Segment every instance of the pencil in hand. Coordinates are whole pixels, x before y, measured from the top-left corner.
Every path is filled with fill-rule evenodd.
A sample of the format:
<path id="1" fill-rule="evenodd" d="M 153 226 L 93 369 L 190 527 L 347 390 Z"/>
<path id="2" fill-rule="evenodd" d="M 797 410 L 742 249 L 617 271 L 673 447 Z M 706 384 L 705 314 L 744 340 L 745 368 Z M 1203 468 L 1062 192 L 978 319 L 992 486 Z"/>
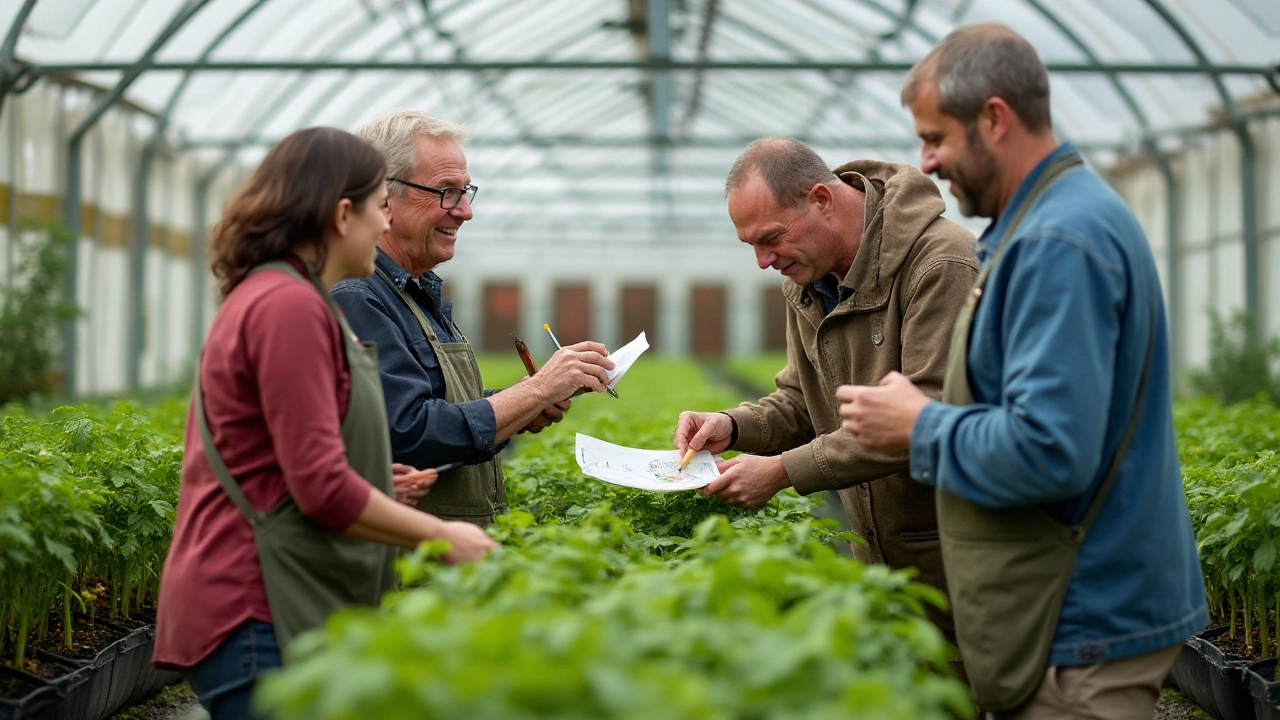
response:
<path id="1" fill-rule="evenodd" d="M 693 448 L 687 448 L 687 449 L 677 469 L 677 472 L 683 472 L 694 456 L 696 452 Z"/>
<path id="2" fill-rule="evenodd" d="M 557 349 L 557 350 L 561 349 L 561 345 L 555 335 L 552 331 L 548 323 L 544 323 L 544 329 L 547 333 Z M 605 384 L 605 391 L 610 395 L 616 399 L 620 399 L 615 389 Z"/>

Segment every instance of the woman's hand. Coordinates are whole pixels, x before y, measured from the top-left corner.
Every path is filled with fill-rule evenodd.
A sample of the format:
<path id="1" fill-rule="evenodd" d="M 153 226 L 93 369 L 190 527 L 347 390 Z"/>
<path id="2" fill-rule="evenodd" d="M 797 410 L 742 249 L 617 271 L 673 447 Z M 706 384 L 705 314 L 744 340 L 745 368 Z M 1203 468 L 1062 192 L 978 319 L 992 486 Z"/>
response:
<path id="1" fill-rule="evenodd" d="M 438 478 L 438 474 L 435 469 L 418 470 L 410 466 L 397 463 L 392 463 L 392 470 L 395 498 L 398 502 L 413 507 L 423 497 Z"/>
<path id="2" fill-rule="evenodd" d="M 443 559 L 450 564 L 455 564 L 463 562 L 472 562 L 480 560 L 491 550 L 498 547 L 498 543 L 488 536 L 479 526 L 463 521 L 443 521 L 443 531 L 438 539 L 443 539 L 450 543 L 452 549 L 443 555 Z"/>

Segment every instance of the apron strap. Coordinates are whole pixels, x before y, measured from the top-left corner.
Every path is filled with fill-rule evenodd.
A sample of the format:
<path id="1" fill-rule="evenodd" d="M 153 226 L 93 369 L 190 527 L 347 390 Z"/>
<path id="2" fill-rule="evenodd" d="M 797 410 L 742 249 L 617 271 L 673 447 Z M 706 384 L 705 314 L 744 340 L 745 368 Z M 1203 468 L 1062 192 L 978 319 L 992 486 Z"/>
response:
<path id="1" fill-rule="evenodd" d="M 200 378 L 200 364 L 198 361 L 193 384 L 192 401 L 195 405 L 195 414 L 206 456 L 221 486 L 252 527 L 266 516 L 250 504 L 241 487 L 230 472 L 215 445 L 204 408 Z M 304 277 L 295 267 L 282 259 L 261 264 L 250 271 L 249 275 L 268 270 L 280 270 L 297 279 L 307 280 L 320 292 L 333 316 L 338 322 L 344 333 L 344 351 L 353 334 L 329 293 L 324 290 L 317 277 L 311 263 L 303 259 L 309 277 Z"/>
<path id="2" fill-rule="evenodd" d="M 1134 408 L 1130 416 L 1124 433 L 1105 475 L 1080 522 L 1072 528 L 1078 540 L 1082 541 L 1095 521 L 1112 489 L 1132 439 L 1145 399 L 1147 385 L 1154 352 L 1156 327 L 1158 322 L 1158 312 L 1154 303 L 1151 303 L 1151 323 L 1143 369 L 1134 403 Z M 1013 236 L 1027 210 L 1042 193 L 1072 170 L 1084 164 L 1078 155 L 1070 154 L 1059 157 L 1051 162 L 1026 197 L 1004 233 L 990 261 L 983 266 L 975 283 L 975 289 L 982 288 Z"/>
<path id="3" fill-rule="evenodd" d="M 1151 302 L 1151 326 L 1148 338 L 1146 356 L 1131 415 L 1120 443 L 1113 458 L 1107 473 L 1078 526 L 1082 540 L 1101 511 L 1102 507 L 1114 484 L 1136 428 L 1144 404 L 1156 340 L 1156 329 L 1159 318 L 1159 314 L 1154 302 Z"/>
<path id="4" fill-rule="evenodd" d="M 192 401 L 195 405 L 195 413 L 205 454 L 221 486 L 251 526 L 255 526 L 266 516 L 250 504 L 242 489 L 231 474 L 215 445 L 203 406 L 199 364 L 198 362 L 195 377 L 192 396 Z"/>
<path id="5" fill-rule="evenodd" d="M 375 268 L 376 274 L 390 287 L 395 290 L 400 298 L 408 307 L 415 317 L 426 334 L 432 346 L 436 346 L 440 341 L 431 323 L 417 303 L 392 281 L 390 277 L 380 268 Z"/>
<path id="6" fill-rule="evenodd" d="M 975 289 L 984 287 L 986 280 L 1012 238 L 1024 215 L 1044 191 L 1076 167 L 1082 166 L 1083 162 L 1079 155 L 1073 153 L 1061 156 L 1050 163 L 1045 169 L 1022 203 L 1005 231 L 990 260 L 982 268 L 974 285 Z"/>

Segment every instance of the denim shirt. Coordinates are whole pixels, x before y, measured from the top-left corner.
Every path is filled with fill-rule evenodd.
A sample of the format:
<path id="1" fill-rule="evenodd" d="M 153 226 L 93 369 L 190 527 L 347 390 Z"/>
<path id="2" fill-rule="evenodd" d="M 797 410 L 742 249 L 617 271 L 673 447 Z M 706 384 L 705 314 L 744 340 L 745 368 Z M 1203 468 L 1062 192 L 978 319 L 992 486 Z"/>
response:
<path id="1" fill-rule="evenodd" d="M 393 460 L 422 469 L 457 461 L 473 464 L 490 460 L 500 448 L 494 448 L 496 425 L 492 405 L 484 399 L 454 404 L 445 401 L 445 379 L 438 359 L 416 317 L 394 289 L 375 274 L 364 278 L 341 280 L 331 292 L 356 334 L 363 340 L 376 342 L 380 372 L 389 420 Z M 375 265 L 418 304 L 442 343 L 466 341 L 452 320 L 452 304 L 441 297 L 442 281 L 434 272 L 425 272 L 417 282 L 379 248 Z"/>
<path id="2" fill-rule="evenodd" d="M 1059 179 L 1029 209 L 991 274 L 974 317 L 968 348 L 968 377 L 975 403 L 964 407 L 930 401 L 914 423 L 910 451 L 912 477 L 990 508 L 1043 506 L 1063 523 L 1078 523 L 1108 469 L 1134 409 L 1152 323 L 1156 323 L 1150 374 L 1134 435 L 1115 484 L 1078 554 L 1047 664 L 1082 665 L 1143 654 L 1176 645 L 1208 623 L 1206 599 L 1176 451 L 1172 414 L 1167 330 L 1158 274 L 1142 229 L 1121 198 L 1094 173 L 1081 167 Z M 1035 167 L 979 241 L 979 259 L 988 263 L 1009 222 L 1047 165 L 1056 157 L 1077 151 L 1065 143 Z"/>

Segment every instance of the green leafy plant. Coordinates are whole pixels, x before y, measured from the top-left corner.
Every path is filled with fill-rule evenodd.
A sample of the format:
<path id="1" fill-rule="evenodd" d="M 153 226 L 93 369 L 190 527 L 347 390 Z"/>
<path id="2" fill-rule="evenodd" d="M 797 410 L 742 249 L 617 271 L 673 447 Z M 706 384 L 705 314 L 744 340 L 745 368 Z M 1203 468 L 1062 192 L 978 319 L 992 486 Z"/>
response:
<path id="1" fill-rule="evenodd" d="M 28 642 L 45 640 L 53 619 L 62 626 L 62 646 L 72 648 L 73 612 L 93 609 L 99 585 L 106 589 L 111 616 L 128 616 L 130 608 L 154 598 L 160 567 L 171 540 L 180 473 L 181 425 L 177 418 L 178 402 L 160 405 L 158 425 L 132 404 L 120 403 L 109 411 L 93 406 L 66 407 L 38 417 L 14 405 L 0 421 L 0 648 L 19 667 L 26 661 Z"/>
<path id="2" fill-rule="evenodd" d="M 500 520 L 498 532 L 505 544 L 498 557 L 474 566 L 445 567 L 413 557 L 404 568 L 426 584 L 389 597 L 382 609 L 339 612 L 323 630 L 300 639 L 289 668 L 264 680 L 258 700 L 280 718 L 667 718 L 947 718 L 972 716 L 967 690 L 945 671 L 949 651 L 939 632 L 923 618 L 923 606 L 942 601 L 935 589 L 912 583 L 907 574 L 864 565 L 837 555 L 807 523 L 776 523 L 760 529 L 736 529 L 724 516 L 705 519 L 667 562 L 656 557 L 625 521 L 599 508 L 572 525 L 536 525 L 531 515 L 518 512 Z"/>
<path id="3" fill-rule="evenodd" d="M 1280 456 L 1277 452 L 1276 432 L 1280 432 L 1280 410 L 1260 396 L 1238 404 L 1226 406 L 1207 399 L 1180 405 L 1176 411 L 1179 450 L 1184 464 L 1184 482 L 1188 507 L 1196 535 L 1211 617 L 1230 626 L 1229 637 L 1243 639 L 1246 651 L 1261 657 L 1270 655 L 1273 638 L 1280 638 L 1280 540 Z M 1256 628 L 1258 643 L 1252 645 Z"/>
<path id="4" fill-rule="evenodd" d="M 0 345 L 0 405 L 15 400 L 23 400 L 35 394 L 46 394 L 54 389 L 50 370 L 58 348 L 59 327 L 78 316 L 80 310 L 62 299 L 63 276 L 68 268 L 67 254 L 74 241 L 71 233 L 59 222 L 42 225 L 24 223 L 19 238 L 19 259 L 9 285 L 0 288 L 0 335 L 4 340 Z"/>
<path id="5" fill-rule="evenodd" d="M 1276 372 L 1280 361 L 1280 338 L 1261 338 L 1255 317 L 1243 311 L 1237 311 L 1225 322 L 1215 313 L 1211 314 L 1211 338 L 1209 363 L 1205 371 L 1193 373 L 1191 379 L 1193 390 L 1213 396 L 1224 403 L 1233 403 L 1260 395 L 1266 396 L 1274 402 L 1280 402 L 1280 375 Z"/>
<path id="6" fill-rule="evenodd" d="M 575 431 L 634 447 L 669 448 L 680 410 L 716 410 L 736 403 L 727 389 L 711 385 L 693 363 L 650 360 L 633 366 L 620 388 L 622 404 L 603 395 L 577 397 L 565 422 L 534 436 L 522 436 L 505 465 L 512 511 L 491 530 L 503 547 L 484 563 L 450 568 L 435 561 L 440 549 L 429 543 L 399 562 L 404 591 L 386 598 L 381 609 L 343 611 L 293 646 L 297 661 L 263 685 L 259 700 L 279 718 L 718 718 L 738 720 L 845 717 L 968 717 L 973 713 L 967 693 L 946 668 L 952 653 L 938 631 L 924 619 L 924 607 L 944 602 L 937 590 L 911 581 L 909 573 L 862 565 L 833 551 L 831 522 L 812 519 L 808 500 L 785 492 L 758 510 L 731 509 L 696 492 L 644 493 L 585 478 L 573 458 Z"/>

